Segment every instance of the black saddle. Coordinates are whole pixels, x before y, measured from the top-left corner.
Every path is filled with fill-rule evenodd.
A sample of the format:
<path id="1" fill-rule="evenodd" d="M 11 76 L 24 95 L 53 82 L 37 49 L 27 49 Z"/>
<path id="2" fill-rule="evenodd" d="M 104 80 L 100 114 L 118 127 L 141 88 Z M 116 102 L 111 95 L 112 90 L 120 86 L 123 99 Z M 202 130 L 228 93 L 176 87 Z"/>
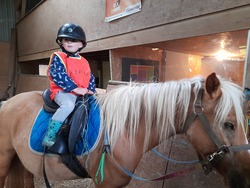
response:
<path id="1" fill-rule="evenodd" d="M 50 94 L 51 96 L 51 92 L 50 89 L 46 89 L 43 93 L 42 95 L 43 101 L 44 102 L 43 107 L 46 112 L 52 113 L 56 112 L 56 111 L 59 107 L 59 106 L 55 101 L 51 99 Z M 88 108 L 88 103 L 86 101 L 88 97 L 88 95 L 85 95 L 84 98 L 80 97 L 77 98 L 76 103 L 77 105 L 77 102 L 81 101 L 85 101 L 85 106 L 86 104 Z"/>
<path id="2" fill-rule="evenodd" d="M 52 101 L 50 97 L 51 93 L 49 89 L 46 89 L 43 93 L 42 97 L 44 102 L 43 106 L 44 110 L 50 113 L 54 113 L 59 107 L 59 106 L 53 99 Z"/>
<path id="3" fill-rule="evenodd" d="M 73 111 L 65 121 L 58 132 L 55 144 L 49 148 L 47 148 L 47 151 L 53 153 L 60 155 L 63 163 L 73 172 L 80 177 L 84 178 L 89 177 L 88 173 L 86 171 L 82 166 L 74 154 L 75 145 L 80 137 L 83 130 L 86 128 L 88 119 L 88 113 L 89 109 L 88 100 L 87 101 L 88 95 L 84 99 L 80 98 L 77 99 L 75 107 Z M 49 89 L 46 89 L 43 93 L 42 97 L 44 102 L 43 107 L 46 112 L 53 113 L 59 108 L 58 104 L 50 98 L 51 93 Z"/>

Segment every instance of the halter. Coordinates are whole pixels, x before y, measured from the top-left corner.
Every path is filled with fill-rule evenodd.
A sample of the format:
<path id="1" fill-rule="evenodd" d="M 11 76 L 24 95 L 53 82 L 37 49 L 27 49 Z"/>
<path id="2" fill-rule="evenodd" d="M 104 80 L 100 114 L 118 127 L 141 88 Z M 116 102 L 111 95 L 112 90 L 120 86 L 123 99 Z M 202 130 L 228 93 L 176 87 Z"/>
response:
<path id="1" fill-rule="evenodd" d="M 212 141 L 213 141 L 217 148 L 217 151 L 209 155 L 204 159 L 201 161 L 202 168 L 204 172 L 205 175 L 209 174 L 212 170 L 224 157 L 227 153 L 245 150 L 250 150 L 250 146 L 249 144 L 245 144 L 234 146 L 226 146 L 222 144 L 216 135 L 211 128 L 210 124 L 203 112 L 204 112 L 204 109 L 202 105 L 202 98 L 204 91 L 204 84 L 202 81 L 202 86 L 199 91 L 195 102 L 193 107 L 193 111 L 186 121 L 183 127 L 183 132 L 187 132 L 188 129 L 192 124 L 197 117 L 201 122 L 207 133 Z"/>

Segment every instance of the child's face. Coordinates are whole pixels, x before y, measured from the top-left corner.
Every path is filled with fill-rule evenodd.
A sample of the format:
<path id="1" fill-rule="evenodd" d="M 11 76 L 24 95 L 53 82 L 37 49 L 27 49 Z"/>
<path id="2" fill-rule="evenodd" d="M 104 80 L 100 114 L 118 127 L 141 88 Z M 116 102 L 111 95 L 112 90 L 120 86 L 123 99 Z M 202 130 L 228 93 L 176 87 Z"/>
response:
<path id="1" fill-rule="evenodd" d="M 79 41 L 72 39 L 63 38 L 62 41 L 62 45 L 66 51 L 73 53 L 77 51 L 78 51 L 78 49 L 83 47 L 83 45 L 81 41 Z"/>

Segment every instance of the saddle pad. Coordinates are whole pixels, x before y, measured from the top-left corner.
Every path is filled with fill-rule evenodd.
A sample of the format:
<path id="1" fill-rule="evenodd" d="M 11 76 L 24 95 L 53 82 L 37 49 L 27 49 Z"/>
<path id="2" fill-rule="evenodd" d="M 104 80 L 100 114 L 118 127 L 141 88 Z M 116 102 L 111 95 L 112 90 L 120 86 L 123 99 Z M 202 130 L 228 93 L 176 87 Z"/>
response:
<path id="1" fill-rule="evenodd" d="M 94 97 L 89 97 L 90 102 L 89 103 L 89 107 L 90 109 L 88 123 L 86 127 L 87 128 L 83 130 L 82 134 L 82 138 L 79 139 L 76 145 L 75 150 L 75 155 L 80 155 L 82 156 L 93 151 L 96 147 L 99 142 L 101 135 L 102 129 L 101 131 L 100 120 L 100 111 L 99 107 L 95 102 Z M 54 113 L 49 113 L 47 112 L 42 108 L 38 114 L 35 121 L 30 134 L 29 142 L 29 146 L 32 152 L 36 153 L 37 154 L 43 155 L 44 149 L 42 145 L 42 141 L 46 133 L 49 121 Z"/>

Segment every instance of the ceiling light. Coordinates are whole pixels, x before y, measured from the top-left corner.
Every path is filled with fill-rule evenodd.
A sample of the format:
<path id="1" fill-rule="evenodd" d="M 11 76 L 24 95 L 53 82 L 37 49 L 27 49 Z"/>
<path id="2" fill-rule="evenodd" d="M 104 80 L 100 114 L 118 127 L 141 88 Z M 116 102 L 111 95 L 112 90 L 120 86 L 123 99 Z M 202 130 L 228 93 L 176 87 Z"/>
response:
<path id="1" fill-rule="evenodd" d="M 160 49 L 158 48 L 152 48 L 152 51 L 156 51 Z"/>
<path id="2" fill-rule="evenodd" d="M 226 51 L 223 49 L 221 49 L 221 50 L 214 54 L 215 58 L 220 61 L 225 60 L 223 59 L 228 59 L 232 57 L 236 56 L 236 55 Z"/>

